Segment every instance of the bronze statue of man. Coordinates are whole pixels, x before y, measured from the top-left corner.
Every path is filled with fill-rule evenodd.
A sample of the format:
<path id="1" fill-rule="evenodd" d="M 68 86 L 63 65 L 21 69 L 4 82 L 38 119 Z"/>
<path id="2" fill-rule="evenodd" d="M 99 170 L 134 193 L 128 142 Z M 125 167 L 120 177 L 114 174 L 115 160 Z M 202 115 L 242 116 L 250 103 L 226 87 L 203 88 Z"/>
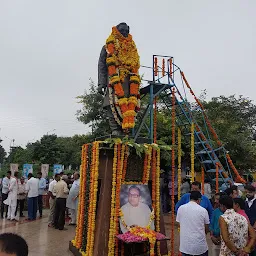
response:
<path id="1" fill-rule="evenodd" d="M 98 92 L 104 95 L 104 100 L 103 107 L 106 111 L 112 135 L 121 135 L 126 133 L 134 127 L 136 114 L 139 109 L 140 102 L 139 99 L 139 94 L 140 78 L 138 72 L 140 64 L 139 63 L 139 57 L 136 46 L 129 32 L 129 26 L 125 23 L 121 23 L 112 29 L 112 31 L 101 51 L 98 64 Z"/>

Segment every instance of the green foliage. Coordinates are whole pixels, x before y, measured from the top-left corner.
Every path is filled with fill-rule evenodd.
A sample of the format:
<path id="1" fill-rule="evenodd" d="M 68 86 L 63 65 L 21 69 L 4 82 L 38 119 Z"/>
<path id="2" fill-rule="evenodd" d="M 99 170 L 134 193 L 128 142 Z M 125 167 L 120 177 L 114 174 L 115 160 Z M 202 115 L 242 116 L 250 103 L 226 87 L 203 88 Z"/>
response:
<path id="1" fill-rule="evenodd" d="M 2 146 L 1 144 L 2 140 L 0 138 L 0 164 L 2 164 L 3 163 L 6 156 L 6 154 L 5 150 Z"/>
<path id="2" fill-rule="evenodd" d="M 89 124 L 92 130 L 91 135 L 94 138 L 110 134 L 110 132 L 109 125 L 103 110 L 103 96 L 97 92 L 97 88 L 92 80 L 90 80 L 89 87 L 89 92 L 84 91 L 86 92 L 84 94 L 77 97 L 77 98 L 83 107 L 79 110 L 78 110 L 76 115 L 78 120 L 85 124 Z"/>
<path id="3" fill-rule="evenodd" d="M 225 148 L 230 151 L 233 161 L 237 167 L 241 169 L 254 168 L 256 164 L 256 146 L 255 141 L 256 135 L 255 131 L 256 115 L 256 107 L 251 100 L 242 96 L 236 97 L 233 95 L 229 97 L 221 96 L 212 98 L 212 100 L 204 103 L 207 115 L 212 125 L 216 131 L 220 139 L 224 144 Z"/>

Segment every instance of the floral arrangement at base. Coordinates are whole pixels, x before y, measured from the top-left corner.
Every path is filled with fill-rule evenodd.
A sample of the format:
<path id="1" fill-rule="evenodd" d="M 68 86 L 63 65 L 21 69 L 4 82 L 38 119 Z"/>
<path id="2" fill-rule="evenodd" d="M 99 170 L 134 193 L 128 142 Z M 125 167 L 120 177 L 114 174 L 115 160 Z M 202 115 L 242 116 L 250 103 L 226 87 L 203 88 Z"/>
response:
<path id="1" fill-rule="evenodd" d="M 168 238 L 164 235 L 158 232 L 145 228 L 140 227 L 136 227 L 133 232 L 128 231 L 127 233 L 117 235 L 117 238 L 126 243 L 138 243 L 146 241 L 150 240 L 149 239 L 149 238 L 145 236 L 152 236 L 154 237 L 159 241 L 167 239 Z M 138 233 L 141 232 L 142 230 L 142 233 Z"/>

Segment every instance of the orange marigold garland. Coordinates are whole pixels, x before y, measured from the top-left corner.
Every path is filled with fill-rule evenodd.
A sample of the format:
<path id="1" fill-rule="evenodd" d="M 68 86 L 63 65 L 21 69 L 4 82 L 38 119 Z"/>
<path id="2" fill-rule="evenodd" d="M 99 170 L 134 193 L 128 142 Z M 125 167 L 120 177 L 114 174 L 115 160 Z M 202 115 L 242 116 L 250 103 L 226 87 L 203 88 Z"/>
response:
<path id="1" fill-rule="evenodd" d="M 158 62 L 157 64 L 158 60 L 157 57 L 154 57 L 154 76 L 157 76 L 158 74 Z"/>
<path id="2" fill-rule="evenodd" d="M 202 193 L 204 196 L 204 178 L 205 180 L 204 175 L 204 168 L 205 167 L 201 166 L 201 177 L 202 183 L 202 187 L 201 191 L 202 189 Z"/>
<path id="3" fill-rule="evenodd" d="M 80 182 L 79 197 L 78 209 L 77 216 L 77 225 L 75 238 L 72 242 L 74 246 L 78 249 L 80 249 L 82 244 L 82 240 L 84 217 L 85 199 L 86 181 L 87 161 L 88 145 L 83 145 L 82 150 L 82 166 L 80 178 Z"/>
<path id="4" fill-rule="evenodd" d="M 237 181 L 242 183 L 246 183 L 246 182 L 239 174 L 230 157 L 229 154 L 226 154 L 227 159 L 229 164 L 231 168 L 235 174 L 237 178 Z"/>
<path id="5" fill-rule="evenodd" d="M 139 89 L 141 81 L 138 72 L 140 66 L 139 57 L 136 46 L 130 34 L 126 38 L 121 34 L 116 27 L 113 27 L 111 34 L 106 41 L 106 45 L 107 57 L 106 62 L 108 67 L 109 81 L 110 86 L 113 88 L 116 97 L 114 97 L 115 101 L 115 106 L 119 115 L 122 120 L 122 129 L 125 130 L 133 128 L 135 124 L 135 119 L 136 113 L 140 107 L 139 93 Z M 126 99 L 122 84 L 128 75 L 130 75 L 129 81 L 130 89 L 130 97 Z M 117 116 L 112 102 L 110 102 L 112 107 L 111 107 L 114 117 L 118 124 L 120 124 L 119 118 Z M 112 96 L 112 90 L 109 90 L 110 99 Z"/>
<path id="6" fill-rule="evenodd" d="M 162 59 L 162 75 L 164 78 L 165 74 L 165 59 Z"/>

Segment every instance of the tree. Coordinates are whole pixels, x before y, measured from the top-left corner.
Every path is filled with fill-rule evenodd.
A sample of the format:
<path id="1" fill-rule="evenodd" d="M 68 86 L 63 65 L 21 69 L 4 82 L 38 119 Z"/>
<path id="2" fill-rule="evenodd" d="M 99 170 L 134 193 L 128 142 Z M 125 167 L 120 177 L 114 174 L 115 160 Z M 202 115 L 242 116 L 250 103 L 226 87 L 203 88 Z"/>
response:
<path id="1" fill-rule="evenodd" d="M 2 140 L 0 138 L 0 164 L 2 164 L 3 163 L 6 156 L 6 152 L 4 148 L 3 148 L 1 144 Z"/>
<path id="2" fill-rule="evenodd" d="M 220 139 L 224 144 L 225 148 L 230 151 L 230 155 L 231 155 L 236 166 L 241 169 L 253 168 L 256 164 L 256 145 L 255 140 L 256 134 L 255 130 L 256 116 L 256 107 L 251 100 L 242 96 L 236 97 L 233 95 L 228 97 L 222 96 L 212 98 L 209 102 L 204 102 L 204 106 L 206 110 L 206 113 L 212 125 L 215 129 Z"/>
<path id="3" fill-rule="evenodd" d="M 104 97 L 100 94 L 97 91 L 97 89 L 93 81 L 90 78 L 89 88 L 89 92 L 85 91 L 86 92 L 82 95 L 77 97 L 82 106 L 82 108 L 81 109 L 77 111 L 77 119 L 83 123 L 90 126 L 92 131 L 90 134 L 92 135 L 92 138 L 98 137 L 110 134 L 110 130 L 109 128 L 108 121 L 104 113 L 103 106 L 102 108 L 103 104 Z"/>

